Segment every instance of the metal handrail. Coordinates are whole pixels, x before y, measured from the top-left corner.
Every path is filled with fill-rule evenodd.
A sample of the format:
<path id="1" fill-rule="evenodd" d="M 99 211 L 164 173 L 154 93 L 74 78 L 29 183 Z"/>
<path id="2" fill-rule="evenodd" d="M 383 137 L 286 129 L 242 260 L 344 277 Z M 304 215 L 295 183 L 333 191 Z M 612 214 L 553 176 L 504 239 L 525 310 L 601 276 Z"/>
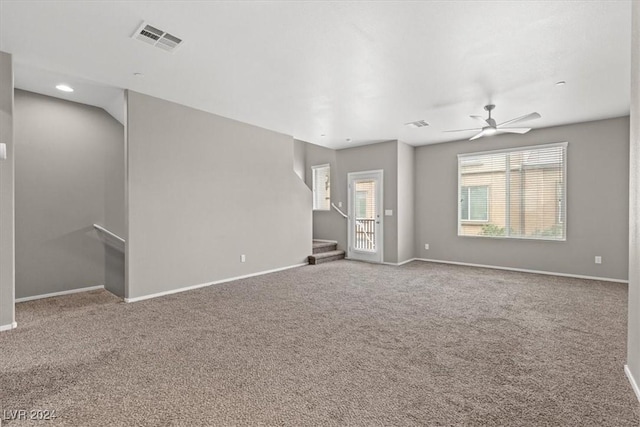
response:
<path id="1" fill-rule="evenodd" d="M 331 205 L 333 208 L 345 218 L 348 218 L 348 216 L 343 212 L 332 202 Z"/>
<path id="2" fill-rule="evenodd" d="M 112 232 L 97 224 L 93 224 L 93 227 L 99 231 L 107 235 L 116 239 L 122 243 L 125 243 L 125 239 L 124 239 Z"/>

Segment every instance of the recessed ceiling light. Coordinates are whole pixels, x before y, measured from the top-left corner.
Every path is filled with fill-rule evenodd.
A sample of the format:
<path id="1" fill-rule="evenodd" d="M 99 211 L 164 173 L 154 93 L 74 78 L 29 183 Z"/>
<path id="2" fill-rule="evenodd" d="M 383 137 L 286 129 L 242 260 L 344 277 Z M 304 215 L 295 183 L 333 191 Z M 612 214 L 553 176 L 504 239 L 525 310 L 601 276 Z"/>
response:
<path id="1" fill-rule="evenodd" d="M 566 81 L 559 81 L 554 84 L 557 86 L 564 86 L 566 83 Z"/>
<path id="2" fill-rule="evenodd" d="M 59 84 L 56 86 L 56 90 L 57 89 L 64 92 L 73 92 L 74 90 L 73 88 L 65 84 Z"/>

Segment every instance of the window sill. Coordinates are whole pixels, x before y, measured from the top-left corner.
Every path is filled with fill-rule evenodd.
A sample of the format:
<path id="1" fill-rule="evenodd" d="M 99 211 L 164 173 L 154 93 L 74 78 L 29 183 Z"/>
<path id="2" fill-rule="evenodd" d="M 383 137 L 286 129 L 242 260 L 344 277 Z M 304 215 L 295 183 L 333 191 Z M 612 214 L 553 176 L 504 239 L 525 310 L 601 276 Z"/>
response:
<path id="1" fill-rule="evenodd" d="M 502 240 L 516 240 L 550 242 L 566 242 L 567 238 L 566 237 L 559 239 L 552 239 L 541 237 L 521 237 L 503 236 L 481 235 L 472 235 L 458 234 L 458 237 L 469 238 L 499 239 Z"/>

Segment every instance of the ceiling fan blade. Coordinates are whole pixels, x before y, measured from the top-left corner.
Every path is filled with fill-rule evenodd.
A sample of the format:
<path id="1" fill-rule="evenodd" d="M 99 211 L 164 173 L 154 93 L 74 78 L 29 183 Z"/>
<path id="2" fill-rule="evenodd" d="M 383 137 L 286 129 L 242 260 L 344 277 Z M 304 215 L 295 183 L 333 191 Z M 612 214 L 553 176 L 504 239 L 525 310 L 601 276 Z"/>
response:
<path id="1" fill-rule="evenodd" d="M 486 119 L 481 116 L 473 115 L 470 116 L 470 117 L 476 120 L 481 122 L 483 127 L 490 125 Z"/>
<path id="2" fill-rule="evenodd" d="M 498 127 L 497 129 L 497 133 L 512 133 L 523 134 L 528 132 L 532 129 L 530 128 L 504 128 Z"/>
<path id="3" fill-rule="evenodd" d="M 482 131 L 469 139 L 470 140 L 474 140 L 484 136 L 485 134 L 484 130 L 482 130 Z"/>
<path id="4" fill-rule="evenodd" d="M 542 117 L 539 113 L 535 112 L 516 118 L 512 119 L 502 123 L 498 124 L 498 127 L 516 123 L 517 122 L 518 122 L 535 119 Z"/>
<path id="5" fill-rule="evenodd" d="M 443 132 L 456 132 L 471 131 L 475 131 L 477 132 L 483 130 L 480 128 L 474 128 L 472 129 L 466 129 L 450 130 L 446 130 Z"/>

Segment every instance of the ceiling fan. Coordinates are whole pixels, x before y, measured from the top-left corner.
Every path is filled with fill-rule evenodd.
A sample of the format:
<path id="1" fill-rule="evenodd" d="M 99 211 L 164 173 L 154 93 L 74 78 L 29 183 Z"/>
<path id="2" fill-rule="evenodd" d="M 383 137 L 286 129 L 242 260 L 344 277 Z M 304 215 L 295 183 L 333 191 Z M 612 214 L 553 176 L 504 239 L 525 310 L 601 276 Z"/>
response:
<path id="1" fill-rule="evenodd" d="M 539 113 L 535 112 L 497 124 L 495 120 L 491 117 L 491 113 L 495 106 L 496 105 L 490 104 L 483 107 L 488 113 L 488 118 L 486 119 L 480 116 L 471 115 L 470 117 L 481 122 L 483 126 L 480 128 L 454 130 L 444 131 L 447 132 L 452 132 L 473 131 L 480 132 L 468 140 L 474 140 L 486 136 L 503 133 L 511 133 L 524 134 L 531 130 L 531 128 L 513 127 L 504 127 L 520 122 L 535 119 L 542 117 Z"/>

